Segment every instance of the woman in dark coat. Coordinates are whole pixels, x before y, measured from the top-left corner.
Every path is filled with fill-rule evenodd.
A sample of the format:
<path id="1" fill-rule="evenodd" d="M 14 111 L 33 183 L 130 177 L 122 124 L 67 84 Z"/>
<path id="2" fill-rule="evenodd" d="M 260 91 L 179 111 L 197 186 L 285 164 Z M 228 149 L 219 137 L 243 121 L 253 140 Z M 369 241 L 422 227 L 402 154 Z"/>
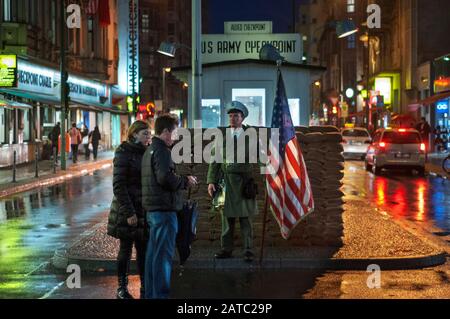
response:
<path id="1" fill-rule="evenodd" d="M 150 140 L 150 133 L 148 123 L 141 121 L 136 121 L 130 127 L 128 131 L 128 140 L 122 143 L 116 150 L 114 159 L 113 180 L 113 189 L 114 195 L 109 216 L 107 233 L 111 236 L 120 239 L 120 249 L 117 257 L 118 277 L 119 286 L 117 292 L 117 299 L 133 299 L 128 290 L 128 277 L 133 244 L 135 246 L 137 255 L 137 263 L 141 281 L 141 297 L 144 297 L 144 280 L 145 254 L 148 235 L 145 220 L 145 213 L 142 207 L 141 198 L 142 198 L 141 181 L 141 164 L 143 155 Z"/>

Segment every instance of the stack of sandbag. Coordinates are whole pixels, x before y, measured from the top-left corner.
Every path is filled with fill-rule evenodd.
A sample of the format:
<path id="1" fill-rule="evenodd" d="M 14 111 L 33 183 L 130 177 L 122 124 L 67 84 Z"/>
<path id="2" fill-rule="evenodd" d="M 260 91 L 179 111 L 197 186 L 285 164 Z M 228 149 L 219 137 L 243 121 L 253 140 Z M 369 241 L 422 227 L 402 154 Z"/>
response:
<path id="1" fill-rule="evenodd" d="M 343 211 L 343 194 L 341 190 L 344 164 L 342 141 L 342 137 L 337 128 L 333 127 L 297 127 L 296 131 L 299 144 L 303 154 L 313 193 L 315 204 L 315 211 L 308 216 L 294 229 L 290 240 L 286 241 L 281 237 L 279 228 L 271 213 L 268 214 L 268 222 L 266 228 L 266 245 L 273 247 L 282 246 L 286 247 L 305 246 L 339 247 L 342 243 L 343 227 L 342 215 Z M 179 164 L 177 168 L 180 174 L 191 174 L 198 177 L 199 185 L 192 191 L 191 198 L 197 201 L 200 215 L 197 227 L 197 245 L 210 245 L 212 241 L 220 241 L 221 224 L 219 211 L 213 209 L 211 200 L 207 193 L 207 186 L 206 182 L 208 167 L 208 163 L 195 163 L 189 163 Z M 265 198 L 265 176 L 260 174 L 259 167 L 254 165 L 254 176 L 258 186 L 259 193 L 257 197 L 257 204 L 260 212 L 253 220 L 255 245 L 259 244 L 261 239 Z M 236 224 L 235 236 L 239 237 L 239 223 Z M 202 151 L 207 144 L 211 141 L 202 141 Z M 191 138 L 194 142 L 194 131 L 191 130 Z M 239 247 L 241 243 L 240 239 L 234 243 Z M 193 156 L 194 150 L 191 150 Z"/>
<path id="2" fill-rule="evenodd" d="M 313 193 L 315 205 L 315 209 L 313 213 L 307 217 L 294 231 L 291 239 L 299 245 L 326 246 L 339 246 L 342 244 L 343 224 L 342 216 L 343 210 L 343 198 L 344 194 L 341 190 L 342 184 L 344 164 L 342 141 L 342 137 L 338 129 L 334 127 L 327 126 L 323 127 L 300 127 L 296 129 L 297 138 L 304 158 Z"/>

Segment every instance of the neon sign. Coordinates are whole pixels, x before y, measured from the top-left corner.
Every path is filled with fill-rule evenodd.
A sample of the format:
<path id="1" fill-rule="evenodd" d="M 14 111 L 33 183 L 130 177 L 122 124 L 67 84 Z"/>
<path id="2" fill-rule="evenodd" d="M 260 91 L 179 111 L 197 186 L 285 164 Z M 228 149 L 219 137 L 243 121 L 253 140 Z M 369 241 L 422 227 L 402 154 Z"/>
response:
<path id="1" fill-rule="evenodd" d="M 447 113 L 449 109 L 449 105 L 448 101 L 444 100 L 443 101 L 439 101 L 436 105 L 436 109 L 438 113 Z"/>

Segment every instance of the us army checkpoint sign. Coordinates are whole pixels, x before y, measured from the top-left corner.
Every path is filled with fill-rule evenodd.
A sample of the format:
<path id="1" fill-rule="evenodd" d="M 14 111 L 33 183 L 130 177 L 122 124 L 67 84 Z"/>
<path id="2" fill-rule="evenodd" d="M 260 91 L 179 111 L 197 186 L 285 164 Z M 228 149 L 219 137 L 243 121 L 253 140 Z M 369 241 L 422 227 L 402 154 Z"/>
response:
<path id="1" fill-rule="evenodd" d="M 301 34 L 290 34 L 208 34 L 202 35 L 202 55 L 203 63 L 210 63 L 235 60 L 248 59 L 259 59 L 259 50 L 267 43 L 271 44 L 278 49 L 280 53 L 288 62 L 297 63 L 301 63 L 302 57 L 302 47 Z"/>

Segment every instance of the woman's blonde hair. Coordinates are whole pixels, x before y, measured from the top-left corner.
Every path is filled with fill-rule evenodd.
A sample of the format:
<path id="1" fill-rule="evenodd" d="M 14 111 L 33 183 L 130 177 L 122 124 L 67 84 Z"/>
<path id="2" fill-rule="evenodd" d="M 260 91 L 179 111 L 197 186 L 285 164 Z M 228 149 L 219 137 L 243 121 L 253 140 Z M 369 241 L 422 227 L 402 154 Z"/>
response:
<path id="1" fill-rule="evenodd" d="M 130 141 L 135 141 L 135 139 L 134 135 L 143 130 L 148 130 L 149 128 L 149 124 L 146 122 L 140 120 L 136 120 L 129 128 L 127 134 L 127 139 Z"/>

